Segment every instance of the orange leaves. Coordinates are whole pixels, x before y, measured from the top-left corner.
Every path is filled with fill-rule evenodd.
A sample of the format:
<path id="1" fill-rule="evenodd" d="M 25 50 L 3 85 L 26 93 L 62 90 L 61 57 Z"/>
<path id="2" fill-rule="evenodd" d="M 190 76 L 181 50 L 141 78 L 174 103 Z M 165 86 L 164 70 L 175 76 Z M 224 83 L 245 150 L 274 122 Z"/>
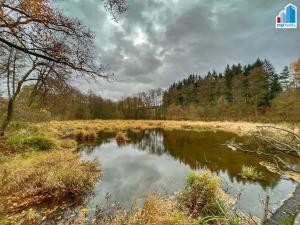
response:
<path id="1" fill-rule="evenodd" d="M 19 5 L 20 9 L 28 14 L 30 15 L 28 16 L 35 18 L 39 18 L 43 16 L 48 15 L 50 11 L 48 5 L 49 4 L 48 0 L 21 0 Z"/>
<path id="2" fill-rule="evenodd" d="M 296 71 L 300 71 L 300 58 L 295 62 L 294 66 Z"/>
<path id="3" fill-rule="evenodd" d="M 95 52 L 93 44 L 94 37 L 90 30 L 81 24 L 78 20 L 66 17 L 60 9 L 53 3 L 56 0 L 10 0 L 6 6 L 3 5 L 4 15 L 8 17 L 5 24 L 0 24 L 5 29 L 9 30 L 5 37 L 9 46 L 14 46 L 13 42 L 19 43 L 19 49 L 27 54 L 51 61 L 58 64 L 62 64 L 73 70 L 80 71 L 83 75 L 84 73 L 97 74 L 98 76 L 102 76 L 102 67 L 98 65 L 95 59 Z M 92 68 L 90 62 L 95 64 Z M 31 52 L 27 52 L 29 48 Z"/>
<path id="4" fill-rule="evenodd" d="M 61 50 L 63 46 L 63 43 L 55 41 L 53 44 L 52 51 L 55 53 L 59 53 Z"/>

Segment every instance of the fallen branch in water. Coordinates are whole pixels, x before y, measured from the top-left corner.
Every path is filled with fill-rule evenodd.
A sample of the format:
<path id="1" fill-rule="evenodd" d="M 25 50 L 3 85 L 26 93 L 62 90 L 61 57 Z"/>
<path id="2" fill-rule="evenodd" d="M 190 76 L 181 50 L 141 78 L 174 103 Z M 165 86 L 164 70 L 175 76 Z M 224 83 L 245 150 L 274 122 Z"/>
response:
<path id="1" fill-rule="evenodd" d="M 279 130 L 284 131 L 292 135 L 300 142 L 300 138 L 299 134 L 298 134 L 293 131 L 289 129 L 281 128 L 273 126 L 269 126 L 265 125 L 266 126 L 256 126 L 259 128 L 269 128 Z"/>
<path id="2" fill-rule="evenodd" d="M 259 126 L 257 127 L 262 129 L 261 130 L 254 133 L 251 135 L 259 139 L 265 143 L 273 147 L 277 150 L 283 153 L 287 154 L 291 154 L 295 155 L 300 158 L 300 135 L 295 132 L 289 129 L 271 126 Z M 271 135 L 266 132 L 266 128 L 269 129 L 274 129 L 281 132 L 281 135 Z M 287 140 L 290 139 L 289 141 Z"/>
<path id="3" fill-rule="evenodd" d="M 243 148 L 239 145 L 233 142 L 227 144 L 223 144 L 225 145 L 234 151 L 239 150 L 248 153 L 253 153 L 261 155 L 264 155 L 272 158 L 274 163 L 275 163 L 277 168 L 280 170 L 281 170 L 280 167 L 279 163 L 280 163 L 285 166 L 287 166 L 287 163 L 277 155 L 275 154 L 267 153 L 260 150 L 259 149 L 255 150 L 251 150 Z"/>

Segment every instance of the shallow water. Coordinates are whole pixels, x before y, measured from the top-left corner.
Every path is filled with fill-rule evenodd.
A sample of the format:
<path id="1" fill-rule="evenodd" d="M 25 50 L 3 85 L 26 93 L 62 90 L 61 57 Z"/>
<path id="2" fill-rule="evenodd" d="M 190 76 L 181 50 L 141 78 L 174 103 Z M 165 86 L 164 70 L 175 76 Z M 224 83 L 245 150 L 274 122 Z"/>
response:
<path id="1" fill-rule="evenodd" d="M 243 142 L 244 140 L 232 133 L 222 132 L 203 132 L 176 130 L 172 131 L 156 130 L 147 130 L 140 132 L 128 132 L 130 141 L 118 144 L 114 138 L 115 134 L 111 134 L 103 133 L 99 139 L 96 145 L 88 145 L 82 148 L 81 153 L 82 158 L 90 160 L 95 159 L 99 159 L 101 169 L 103 174 L 101 181 L 94 186 L 93 195 L 88 199 L 87 206 L 94 209 L 97 205 L 103 205 L 109 195 L 111 200 L 118 202 L 124 207 L 130 207 L 134 203 L 141 204 L 146 196 L 150 193 L 154 193 L 162 195 L 170 195 L 184 187 L 185 177 L 190 170 L 195 170 L 199 171 L 207 169 L 220 177 L 222 181 L 223 189 L 228 193 L 234 197 L 241 192 L 240 199 L 238 203 L 239 208 L 257 217 L 262 217 L 263 213 L 262 201 L 268 188 L 270 191 L 270 204 L 271 210 L 275 210 L 294 190 L 297 185 L 291 181 L 270 172 L 263 167 L 258 163 L 267 159 L 260 155 L 247 153 L 239 151 L 234 151 L 226 146 L 225 143 L 233 139 L 237 142 Z M 239 174 L 243 165 L 254 166 L 264 173 L 264 180 L 253 181 L 242 179 Z M 290 159 L 290 165 L 295 166 L 300 162 L 294 159 Z"/>

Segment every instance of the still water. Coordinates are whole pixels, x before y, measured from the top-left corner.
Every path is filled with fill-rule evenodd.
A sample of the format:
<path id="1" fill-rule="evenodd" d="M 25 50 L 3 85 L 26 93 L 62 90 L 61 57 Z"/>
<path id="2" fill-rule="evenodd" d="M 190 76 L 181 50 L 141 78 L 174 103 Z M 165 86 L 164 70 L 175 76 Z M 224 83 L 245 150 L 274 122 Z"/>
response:
<path id="1" fill-rule="evenodd" d="M 149 193 L 154 193 L 165 196 L 173 194 L 183 188 L 186 175 L 189 171 L 194 170 L 200 171 L 205 170 L 209 170 L 221 178 L 223 189 L 233 197 L 242 192 L 238 204 L 239 208 L 257 217 L 262 217 L 263 212 L 262 201 L 268 188 L 270 191 L 270 204 L 271 210 L 275 210 L 294 190 L 297 185 L 293 182 L 278 175 L 270 172 L 263 167 L 259 165 L 259 162 L 268 160 L 260 155 L 247 153 L 240 151 L 234 151 L 225 145 L 228 141 L 243 142 L 244 140 L 232 133 L 222 132 L 203 132 L 176 130 L 146 130 L 138 132 L 127 132 L 130 140 L 125 142 L 119 143 L 115 140 L 115 134 L 103 133 L 100 136 L 97 144 L 84 146 L 81 151 L 82 158 L 90 160 L 99 159 L 99 165 L 102 171 L 102 179 L 96 185 L 93 191 L 93 195 L 88 200 L 87 207 L 92 208 L 103 205 L 109 195 L 112 201 L 118 202 L 124 207 L 130 207 L 133 203 L 141 204 L 145 198 Z M 243 165 L 253 166 L 263 172 L 264 176 L 263 180 L 254 181 L 242 179 L 239 174 Z M 291 164 L 299 165 L 299 161 L 291 159 Z"/>

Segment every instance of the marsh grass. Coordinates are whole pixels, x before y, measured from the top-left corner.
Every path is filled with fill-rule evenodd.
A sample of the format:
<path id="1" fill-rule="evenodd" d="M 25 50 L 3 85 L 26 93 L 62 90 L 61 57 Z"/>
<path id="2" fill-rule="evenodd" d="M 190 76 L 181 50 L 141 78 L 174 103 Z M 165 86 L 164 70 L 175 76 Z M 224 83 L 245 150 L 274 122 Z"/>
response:
<path id="1" fill-rule="evenodd" d="M 195 171 L 190 173 L 189 173 L 186 179 L 186 185 L 184 189 L 177 197 L 178 204 L 181 209 L 186 208 L 192 216 L 192 217 L 196 218 L 200 216 L 204 216 L 213 214 L 218 215 L 220 212 L 218 202 L 221 197 L 221 192 L 220 179 L 216 176 L 212 175 L 210 172 L 206 171 L 198 175 Z"/>
<path id="2" fill-rule="evenodd" d="M 0 187 L 0 214 L 6 220 L 8 215 L 13 215 L 14 221 L 31 221 L 35 220 L 31 211 L 29 211 L 31 206 L 37 206 L 47 200 L 55 199 L 57 202 L 64 198 L 68 198 L 77 199 L 81 198 L 92 189 L 94 183 L 98 180 L 100 173 L 97 162 L 93 161 L 82 161 L 77 153 L 73 151 L 77 146 L 76 140 L 68 139 L 62 139 L 53 133 L 45 132 L 40 132 L 37 129 L 20 127 L 20 129 L 16 129 L 8 135 L 2 145 L 9 150 L 18 149 L 11 154 L 0 154 Z"/>
<path id="3" fill-rule="evenodd" d="M 243 165 L 240 173 L 243 178 L 248 179 L 256 180 L 259 179 L 263 179 L 263 173 L 257 170 L 255 167 Z"/>
<path id="4" fill-rule="evenodd" d="M 100 132 L 105 130 L 116 131 L 134 129 L 141 130 L 158 128 L 169 129 L 180 129 L 197 130 L 201 131 L 205 130 L 209 130 L 213 131 L 218 130 L 233 132 L 239 135 L 244 135 L 254 131 L 258 131 L 258 126 L 265 125 L 261 123 L 239 122 L 221 121 L 192 121 L 150 120 L 85 120 L 83 121 L 77 120 L 73 121 L 54 121 L 43 123 L 27 123 L 26 126 L 32 130 L 38 132 L 55 134 L 59 136 L 66 137 L 74 137 L 81 132 L 83 135 L 92 133 L 96 134 Z M 289 124 L 278 124 L 278 126 L 287 127 L 287 126 L 292 129 L 296 129 L 296 126 Z M 24 123 L 22 126 L 24 127 Z"/>
<path id="5" fill-rule="evenodd" d="M 49 135 L 45 134 L 28 134 L 17 132 L 13 134 L 12 134 L 6 139 L 5 143 L 7 146 L 11 146 L 23 148 L 29 148 L 39 150 L 48 150 L 55 149 L 59 148 L 59 141 Z"/>
<path id="6" fill-rule="evenodd" d="M 116 141 L 121 142 L 127 141 L 130 139 L 126 136 L 128 135 L 123 131 L 119 131 L 118 133 L 117 131 L 116 138 L 115 136 Z"/>
<path id="7" fill-rule="evenodd" d="M 96 162 L 82 162 L 77 155 L 69 151 L 57 151 L 43 152 L 31 152 L 24 155 L 15 155 L 0 166 L 0 170 L 5 172 L 0 174 L 0 183 L 1 187 L 0 194 L 3 196 L 11 196 L 14 200 L 18 201 L 24 198 L 28 198 L 34 196 L 58 196 L 62 196 L 68 194 L 78 196 L 91 188 L 93 183 L 95 182 L 99 175 Z"/>
<path id="8" fill-rule="evenodd" d="M 218 215 L 212 214 L 213 215 L 208 215 L 199 219 L 196 224 L 197 225 L 217 224 L 239 225 L 241 225 L 242 224 L 241 220 L 236 212 L 228 208 L 228 204 L 227 206 L 223 201 L 217 200 L 217 204 L 216 205 L 217 207 L 219 212 Z"/>
<path id="9" fill-rule="evenodd" d="M 111 225 L 118 225 L 122 224 L 131 225 L 143 224 L 148 225 L 159 225 L 157 224 L 166 225 L 188 225 L 195 224 L 196 220 L 190 217 L 187 212 L 180 210 L 176 208 L 176 203 L 174 198 L 164 198 L 153 195 L 149 195 L 145 200 L 143 208 L 138 208 L 132 209 L 134 210 L 130 212 L 121 209 L 117 209 L 114 216 L 109 218 L 104 218 L 101 216 L 96 220 L 96 224 Z"/>
<path id="10" fill-rule="evenodd" d="M 24 143 L 29 146 L 33 148 L 35 148 L 41 150 L 49 150 L 53 149 L 58 148 L 58 141 L 51 137 L 46 136 L 42 135 L 34 135 L 26 139 Z"/>

